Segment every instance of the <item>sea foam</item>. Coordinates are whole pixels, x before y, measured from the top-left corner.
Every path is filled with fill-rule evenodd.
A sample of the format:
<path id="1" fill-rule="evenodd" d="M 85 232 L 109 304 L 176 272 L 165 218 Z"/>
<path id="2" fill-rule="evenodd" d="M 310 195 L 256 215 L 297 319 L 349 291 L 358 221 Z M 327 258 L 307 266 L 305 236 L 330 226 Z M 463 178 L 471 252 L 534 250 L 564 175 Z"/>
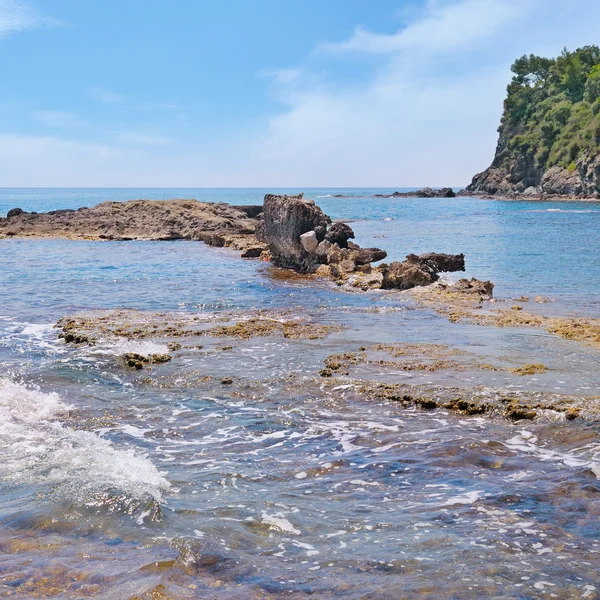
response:
<path id="1" fill-rule="evenodd" d="M 124 503 L 131 513 L 149 501 L 159 503 L 171 485 L 147 457 L 131 448 L 121 448 L 92 432 L 75 430 L 60 422 L 59 417 L 64 416 L 74 407 L 67 404 L 55 393 L 46 393 L 34 387 L 24 385 L 0 377 L 0 478 L 6 482 L 49 486 L 51 493 L 70 503 L 85 505 L 110 504 L 113 509 Z"/>

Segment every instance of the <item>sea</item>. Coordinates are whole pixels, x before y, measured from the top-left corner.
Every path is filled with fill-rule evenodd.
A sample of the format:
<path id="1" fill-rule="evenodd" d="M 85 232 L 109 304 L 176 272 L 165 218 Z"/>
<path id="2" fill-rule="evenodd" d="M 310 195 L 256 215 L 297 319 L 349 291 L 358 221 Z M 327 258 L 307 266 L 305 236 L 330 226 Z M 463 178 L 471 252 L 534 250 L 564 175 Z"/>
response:
<path id="1" fill-rule="evenodd" d="M 497 398 L 512 394 L 578 396 L 596 407 L 600 401 L 600 350 L 535 328 L 496 328 L 454 322 L 402 294 L 379 291 L 353 292 L 330 283 L 286 274 L 259 260 L 241 260 L 237 252 L 192 241 L 91 241 L 0 239 L 0 598 L 158 600 L 175 598 L 396 600 L 403 598 L 600 598 L 600 424 L 592 419 L 569 420 L 551 411 L 536 420 L 510 421 L 500 416 L 467 416 L 444 409 L 428 410 L 359 393 L 359 379 L 431 389 L 460 389 Z M 468 198 L 376 198 L 406 188 L 248 189 L 108 188 L 78 189 L 0 189 L 0 215 L 15 207 L 38 212 L 86 206 L 109 200 L 188 198 L 236 204 L 260 204 L 266 193 L 304 193 L 332 217 L 350 223 L 361 246 L 385 248 L 388 262 L 424 252 L 465 253 L 466 273 L 449 275 L 494 281 L 497 301 L 550 315 L 600 318 L 600 201 L 509 201 Z M 231 323 L 255 315 L 331 326 L 332 332 L 322 339 L 292 339 L 281 335 L 228 339 L 201 337 L 174 353 L 172 361 L 135 371 L 122 365 L 123 353 L 170 353 L 163 339 L 101 339 L 95 346 L 64 344 L 55 325 L 60 318 L 82 314 Z M 393 369 L 386 363 L 340 375 L 333 386 L 320 374 L 328 357 L 380 344 L 466 356 L 501 369 Z M 541 362 L 548 370 L 528 377 L 510 373 L 510 368 Z"/>

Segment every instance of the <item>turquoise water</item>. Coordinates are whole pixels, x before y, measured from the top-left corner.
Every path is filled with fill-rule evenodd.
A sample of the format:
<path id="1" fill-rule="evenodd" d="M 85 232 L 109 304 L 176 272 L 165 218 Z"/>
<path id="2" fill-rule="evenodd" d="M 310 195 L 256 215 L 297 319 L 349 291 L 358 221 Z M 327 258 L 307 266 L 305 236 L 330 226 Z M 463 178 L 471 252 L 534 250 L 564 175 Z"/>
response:
<path id="1" fill-rule="evenodd" d="M 194 242 L 79 242 L 59 240 L 0 240 L 0 597 L 115 598 L 159 597 L 160 587 L 174 598 L 547 598 L 598 598 L 600 537 L 600 434 L 597 423 L 549 418 L 513 424 L 498 418 L 461 417 L 444 410 L 422 411 L 359 395 L 350 383 L 328 386 L 318 374 L 327 355 L 378 343 L 443 344 L 506 368 L 537 361 L 548 365 L 549 373 L 526 379 L 501 371 L 419 373 L 371 369 L 371 379 L 417 386 L 450 386 L 470 390 L 483 386 L 491 396 L 513 392 L 564 393 L 593 398 L 600 390 L 600 352 L 537 330 L 499 329 L 454 324 L 396 294 L 348 293 L 329 284 L 286 278 L 259 261 L 243 261 L 233 252 Z M 383 247 L 392 261 L 414 251 L 465 252 L 468 275 L 493 280 L 498 298 L 543 295 L 552 300 L 542 308 L 555 313 L 600 316 L 600 204 L 481 201 L 477 199 L 377 199 L 370 196 L 395 190 L 304 190 L 334 218 L 350 220 L 361 245 Z M 200 338 L 201 348 L 188 346 L 170 362 L 136 373 L 123 368 L 118 357 L 125 352 L 167 352 L 164 341 L 102 340 L 95 348 L 67 346 L 57 338 L 56 319 L 71 313 L 124 307 L 208 319 L 234 318 L 267 308 L 272 318 L 300 318 L 345 327 L 322 340 L 295 340 L 274 336 L 244 340 Z M 90 206 L 104 200 L 181 197 L 254 205 L 266 192 L 299 190 L 4 190 L 0 190 L 0 213 L 14 207 L 39 211 Z"/>

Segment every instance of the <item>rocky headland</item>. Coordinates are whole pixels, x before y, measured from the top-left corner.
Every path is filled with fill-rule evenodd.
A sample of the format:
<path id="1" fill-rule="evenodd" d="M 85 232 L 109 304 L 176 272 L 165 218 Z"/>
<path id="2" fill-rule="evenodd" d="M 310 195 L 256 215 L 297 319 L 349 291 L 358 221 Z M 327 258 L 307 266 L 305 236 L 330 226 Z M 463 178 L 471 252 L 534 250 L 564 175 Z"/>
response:
<path id="1" fill-rule="evenodd" d="M 512 66 L 513 78 L 508 87 L 495 156 L 489 168 L 474 177 L 471 184 L 458 194 L 489 198 L 563 200 L 600 199 L 600 47 L 587 46 L 572 52 L 564 51 L 557 59 L 549 59 L 532 55 L 519 58 Z"/>

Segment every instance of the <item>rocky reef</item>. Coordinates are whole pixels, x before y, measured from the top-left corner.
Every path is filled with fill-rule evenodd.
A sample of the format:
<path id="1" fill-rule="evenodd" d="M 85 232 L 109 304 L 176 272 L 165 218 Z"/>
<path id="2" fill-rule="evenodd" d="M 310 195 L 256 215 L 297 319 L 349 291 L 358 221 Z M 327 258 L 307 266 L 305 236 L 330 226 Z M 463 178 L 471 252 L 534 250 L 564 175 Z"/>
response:
<path id="1" fill-rule="evenodd" d="M 495 156 L 489 168 L 473 177 L 472 183 L 459 195 L 529 199 L 600 198 L 600 47 L 588 45 L 573 52 L 565 51 L 555 60 L 532 55 L 520 57 L 512 66 L 513 78 L 508 88 Z"/>
<path id="2" fill-rule="evenodd" d="M 237 249 L 247 251 L 259 246 L 254 235 L 258 215 L 262 213 L 262 206 L 234 206 L 223 203 L 209 203 L 183 199 L 167 200 L 135 200 L 124 202 L 105 202 L 89 208 L 58 210 L 46 213 L 26 212 L 19 208 L 9 210 L 6 218 L 0 218 L 0 238 L 15 237 L 37 237 L 94 240 L 175 240 L 179 239 L 200 240 L 214 246 L 227 246 Z"/>

